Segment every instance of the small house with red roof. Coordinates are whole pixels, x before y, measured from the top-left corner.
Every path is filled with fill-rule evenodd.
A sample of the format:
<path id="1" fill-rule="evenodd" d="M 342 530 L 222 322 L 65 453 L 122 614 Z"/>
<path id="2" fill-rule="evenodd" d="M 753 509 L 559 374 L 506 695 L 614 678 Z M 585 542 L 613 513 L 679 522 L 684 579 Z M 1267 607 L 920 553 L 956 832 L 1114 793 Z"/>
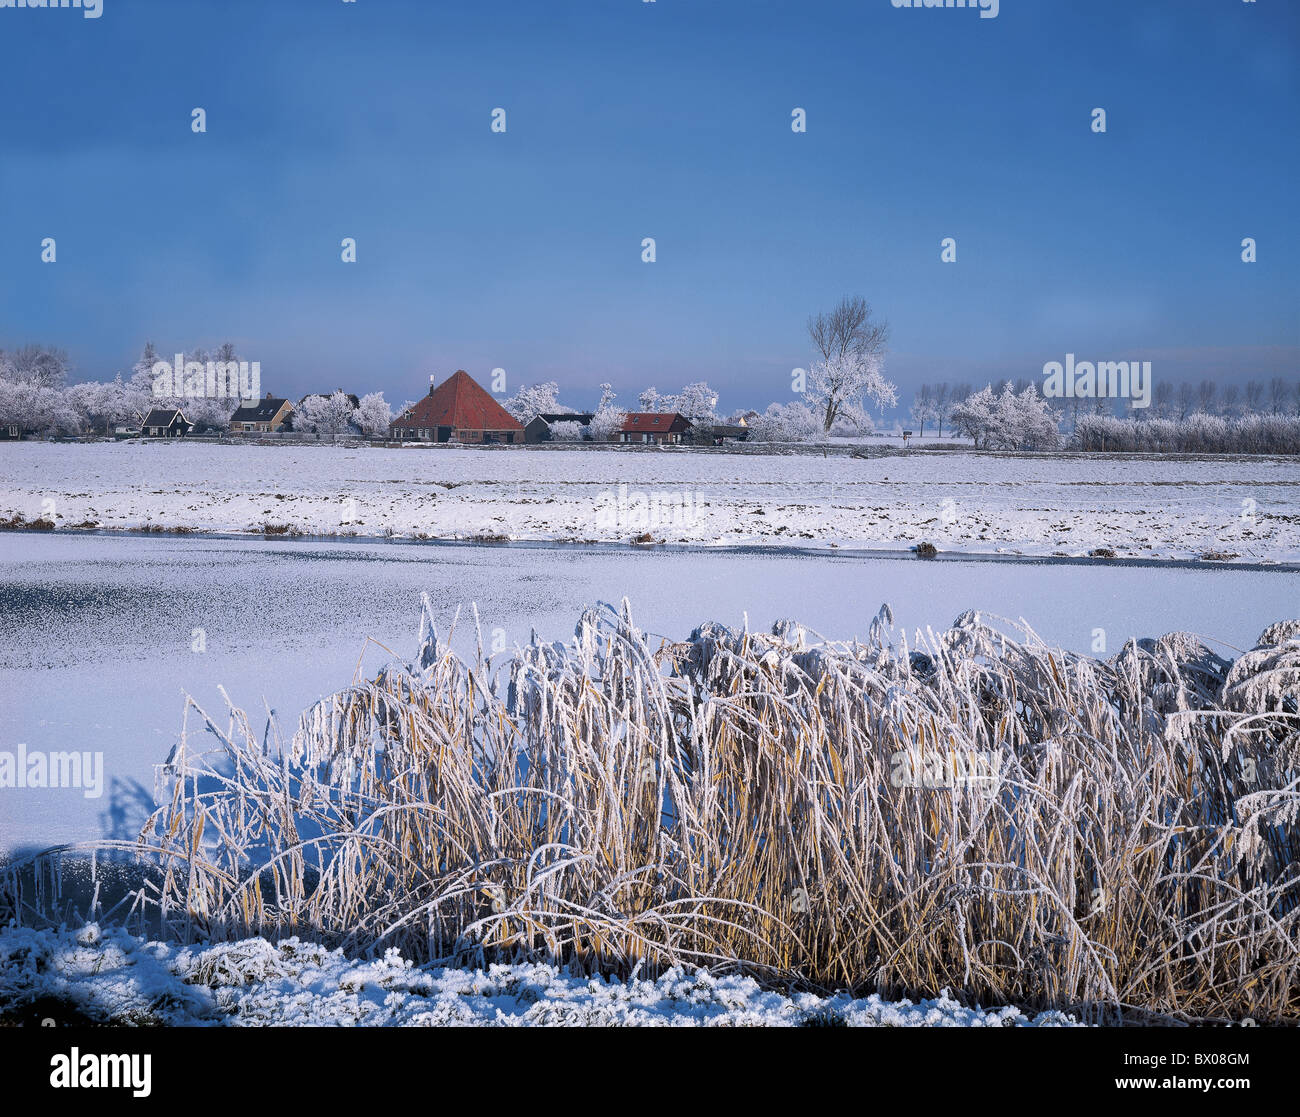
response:
<path id="1" fill-rule="evenodd" d="M 611 436 L 610 441 L 625 443 L 662 444 L 678 444 L 692 425 L 690 421 L 679 413 L 627 413 L 622 427 Z"/>
<path id="2" fill-rule="evenodd" d="M 403 441 L 452 442 L 475 444 L 521 444 L 525 441 L 524 427 L 463 370 L 459 370 L 440 385 L 430 387 L 429 394 L 394 419 L 389 428 L 390 438 Z"/>

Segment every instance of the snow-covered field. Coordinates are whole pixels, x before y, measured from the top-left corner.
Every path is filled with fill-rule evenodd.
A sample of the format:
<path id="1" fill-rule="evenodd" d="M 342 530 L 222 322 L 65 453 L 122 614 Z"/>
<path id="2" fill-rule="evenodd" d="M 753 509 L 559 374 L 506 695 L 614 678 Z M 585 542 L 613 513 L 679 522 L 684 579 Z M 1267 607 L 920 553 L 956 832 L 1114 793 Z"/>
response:
<path id="1" fill-rule="evenodd" d="M 886 601 L 903 629 L 943 628 L 967 608 L 1029 621 L 1050 644 L 1113 655 L 1127 639 L 1184 630 L 1243 649 L 1270 623 L 1296 615 L 1297 575 L 1289 569 L 948 559 L 929 564 L 891 553 L 926 539 L 943 551 L 1079 556 L 1099 546 L 1142 559 L 1194 558 L 1212 550 L 1261 564 L 1300 561 L 1300 462 L 1272 458 L 1177 461 L 916 453 L 866 459 L 645 450 L 396 450 L 158 444 L 0 444 L 0 519 L 52 517 L 60 527 L 189 529 L 197 533 L 251 533 L 244 540 L 56 532 L 0 534 L 0 747 L 57 751 L 73 741 L 103 754 L 103 797 L 50 787 L 0 790 L 0 855 L 66 842 L 134 836 L 154 799 L 153 772 L 177 736 L 184 692 L 219 716 L 222 684 L 260 727 L 270 711 L 289 730 L 305 707 L 392 655 L 411 655 L 420 591 L 429 592 L 442 616 L 476 601 L 485 643 L 504 651 L 531 638 L 565 639 L 583 605 L 629 596 L 644 630 L 677 640 L 706 619 L 763 629 L 791 615 L 833 640 L 861 634 Z M 741 977 L 672 971 L 651 981 L 603 982 L 528 963 L 471 971 L 412 966 L 396 956 L 359 962 L 312 944 L 250 941 L 206 948 L 144 942 L 119 930 L 41 931 L 0 929 L 0 1016 L 34 1000 L 72 1007 L 87 1019 L 190 1024 L 553 1024 L 993 1026 L 1069 1024 L 1068 1017 L 963 1007 L 948 997 L 917 1003 L 775 993 Z M 421 543 L 263 539 L 266 524 L 305 534 L 625 543 L 642 532 L 690 548 L 434 546 Z M 466 650 L 474 631 L 465 615 L 456 640 Z"/>
<path id="2" fill-rule="evenodd" d="M 1141 558 L 1196 558 L 1210 551 L 1248 561 L 1300 560 L 1300 460 L 1229 458 L 1168 461 L 1120 457 L 993 455 L 959 451 L 875 457 L 703 453 L 677 449 L 402 449 L 153 444 L 0 444 L 0 519 L 52 517 L 56 525 L 262 533 L 267 524 L 305 534 L 626 542 L 646 532 L 657 541 L 703 545 L 789 545 L 900 549 L 928 540 L 944 551 L 1085 555 L 1097 547 Z"/>
<path id="3" fill-rule="evenodd" d="M 746 977 L 673 969 L 655 978 L 621 981 L 573 976 L 542 964 L 493 965 L 479 971 L 413 965 L 394 950 L 374 961 L 350 961 L 341 952 L 293 939 L 273 945 L 260 938 L 202 948 L 147 942 L 117 929 L 90 924 L 75 930 L 0 929 L 0 1015 L 24 1016 L 24 1006 L 38 1001 L 33 1015 L 71 1010 L 86 1021 L 168 1025 L 303 1026 L 807 1026 L 962 1027 L 1077 1026 L 1074 1018 L 1054 1010 L 1030 1017 L 1015 1008 L 964 1007 L 948 995 L 919 1002 L 770 992 Z"/>

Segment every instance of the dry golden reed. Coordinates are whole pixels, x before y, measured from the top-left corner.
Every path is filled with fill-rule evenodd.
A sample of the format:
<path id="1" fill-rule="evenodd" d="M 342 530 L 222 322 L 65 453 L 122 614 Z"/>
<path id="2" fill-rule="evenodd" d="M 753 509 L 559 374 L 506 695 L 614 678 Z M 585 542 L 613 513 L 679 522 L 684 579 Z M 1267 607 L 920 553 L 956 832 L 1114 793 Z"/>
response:
<path id="1" fill-rule="evenodd" d="M 680 644 L 652 639 L 635 627 L 628 603 L 584 612 L 569 643 L 533 643 L 496 663 L 482 651 L 466 662 L 438 637 L 427 598 L 416 662 L 390 665 L 307 711 L 291 743 L 265 739 L 234 707 L 224 728 L 190 702 L 186 728 L 166 767 L 170 788 L 137 847 L 160 871 L 133 899 L 177 934 L 204 939 L 305 934 L 366 952 L 396 945 L 409 955 L 463 965 L 530 957 L 618 975 L 676 963 L 743 970 L 772 984 L 914 996 L 949 987 L 968 1000 L 1071 1009 L 1094 1021 L 1138 1018 L 1295 1020 L 1300 1014 L 1300 716 L 1300 621 L 1272 626 L 1256 649 L 1230 663 L 1187 634 L 1131 643 L 1105 661 L 1050 648 L 1021 625 L 1015 637 L 968 612 L 945 633 L 900 637 L 883 608 L 864 642 L 829 643 L 789 621 L 764 634 L 705 624 Z"/>

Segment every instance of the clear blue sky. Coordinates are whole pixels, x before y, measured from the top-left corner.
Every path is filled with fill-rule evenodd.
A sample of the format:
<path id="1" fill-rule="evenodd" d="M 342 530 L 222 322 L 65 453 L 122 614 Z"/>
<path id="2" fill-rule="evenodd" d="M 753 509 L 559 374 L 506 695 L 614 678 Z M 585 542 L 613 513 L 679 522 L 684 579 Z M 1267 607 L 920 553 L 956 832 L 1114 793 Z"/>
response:
<path id="1" fill-rule="evenodd" d="M 996 20 L 959 10 L 895 10 L 888 0 L 533 0 L 452 4 L 406 0 L 105 0 L 100 20 L 69 10 L 0 10 L 0 347 L 38 341 L 66 346 L 84 379 L 129 369 L 146 337 L 166 352 L 232 340 L 276 394 L 383 389 L 394 404 L 461 366 L 480 378 L 501 365 L 515 384 L 555 378 L 573 405 L 593 402 L 597 383 L 610 379 L 626 403 L 651 382 L 665 392 L 702 377 L 721 391 L 724 410 L 789 398 L 789 370 L 810 360 L 804 320 L 847 294 L 863 294 L 894 328 L 887 373 L 907 392 L 921 380 L 1038 377 L 1045 360 L 1150 358 L 1157 378 L 1300 376 L 1300 219 L 1298 215 L 1300 2 L 1277 0 L 1003 0 Z M 342 237 L 358 238 L 359 263 L 340 262 Z M 1258 238 L 1259 263 L 1240 262 L 1240 241 Z M 58 263 L 40 263 L 40 240 L 57 238 Z M 641 238 L 657 238 L 658 263 L 641 263 Z M 940 241 L 957 238 L 958 263 L 940 263 Z M 1108 134 L 1089 130 L 1094 106 L 1108 110 Z M 191 133 L 191 109 L 207 110 L 208 134 Z M 507 134 L 489 130 L 494 107 L 508 111 Z M 793 108 L 807 109 L 808 133 L 791 132 Z"/>

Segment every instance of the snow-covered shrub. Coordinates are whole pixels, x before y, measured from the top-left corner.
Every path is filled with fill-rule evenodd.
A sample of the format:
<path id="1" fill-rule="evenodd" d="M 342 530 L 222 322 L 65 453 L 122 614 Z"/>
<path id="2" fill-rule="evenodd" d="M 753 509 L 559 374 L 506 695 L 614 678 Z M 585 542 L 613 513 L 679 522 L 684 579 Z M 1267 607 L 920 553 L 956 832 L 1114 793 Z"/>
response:
<path id="1" fill-rule="evenodd" d="M 1277 415 L 1249 415 L 1233 419 L 1197 412 L 1182 420 L 1142 419 L 1090 414 L 1079 417 L 1070 441 L 1073 448 L 1088 451 L 1167 453 L 1227 453 L 1300 454 L 1300 417 Z"/>
<path id="2" fill-rule="evenodd" d="M 753 417 L 749 422 L 749 442 L 777 442 L 800 443 L 823 441 L 826 436 L 821 418 L 814 410 L 804 403 L 796 402 L 770 405 L 763 414 Z"/>
<path id="3" fill-rule="evenodd" d="M 562 420 L 549 424 L 550 440 L 558 442 L 581 442 L 587 437 L 587 428 L 582 422 Z"/>

